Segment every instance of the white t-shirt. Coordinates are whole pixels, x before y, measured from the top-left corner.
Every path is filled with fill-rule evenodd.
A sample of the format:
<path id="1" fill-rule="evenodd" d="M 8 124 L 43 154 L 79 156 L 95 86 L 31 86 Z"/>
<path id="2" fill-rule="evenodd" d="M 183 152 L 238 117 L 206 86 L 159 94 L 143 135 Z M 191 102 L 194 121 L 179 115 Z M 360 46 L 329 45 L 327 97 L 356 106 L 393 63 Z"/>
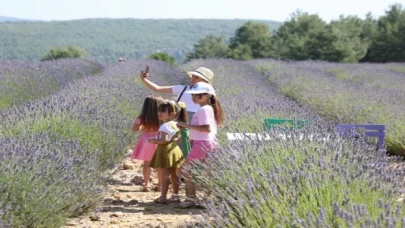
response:
<path id="1" fill-rule="evenodd" d="M 215 137 L 217 133 L 217 124 L 215 119 L 214 112 L 212 106 L 208 105 L 204 105 L 203 107 L 199 108 L 199 109 L 193 116 L 191 121 L 191 125 L 210 125 L 211 132 L 203 132 L 191 129 L 190 128 L 189 136 L 190 140 L 215 140 Z"/>
<path id="2" fill-rule="evenodd" d="M 184 102 L 185 103 L 187 112 L 197 112 L 197 111 L 200 107 L 200 105 L 193 102 L 191 94 L 186 93 L 182 93 L 184 94 L 181 97 L 180 102 Z M 185 86 L 186 85 L 176 85 L 172 86 L 172 92 L 176 97 L 176 101 L 178 97 L 179 97 Z M 190 86 L 188 85 L 187 84 L 187 89 L 184 91 L 186 91 L 190 90 Z"/>
<path id="3" fill-rule="evenodd" d="M 168 141 L 170 141 L 174 135 L 175 135 L 178 130 L 179 129 L 175 129 L 171 127 L 168 123 L 168 122 L 164 123 L 159 127 L 159 132 L 163 132 L 167 133 L 168 137 Z M 175 124 L 177 123 L 175 122 L 174 122 Z M 160 136 L 161 135 L 157 136 L 160 137 Z"/>

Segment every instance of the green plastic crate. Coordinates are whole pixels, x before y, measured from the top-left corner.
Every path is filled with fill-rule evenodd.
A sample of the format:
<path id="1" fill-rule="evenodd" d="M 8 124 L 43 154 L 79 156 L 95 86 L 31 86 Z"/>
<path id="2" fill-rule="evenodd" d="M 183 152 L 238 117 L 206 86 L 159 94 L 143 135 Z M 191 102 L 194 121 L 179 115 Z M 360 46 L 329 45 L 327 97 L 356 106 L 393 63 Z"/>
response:
<path id="1" fill-rule="evenodd" d="M 311 124 L 311 121 L 309 120 L 298 120 L 294 121 L 293 119 L 264 119 L 264 127 L 265 131 L 267 131 L 278 127 L 283 130 L 287 130 L 288 129 L 290 130 L 299 129 L 303 127 Z"/>

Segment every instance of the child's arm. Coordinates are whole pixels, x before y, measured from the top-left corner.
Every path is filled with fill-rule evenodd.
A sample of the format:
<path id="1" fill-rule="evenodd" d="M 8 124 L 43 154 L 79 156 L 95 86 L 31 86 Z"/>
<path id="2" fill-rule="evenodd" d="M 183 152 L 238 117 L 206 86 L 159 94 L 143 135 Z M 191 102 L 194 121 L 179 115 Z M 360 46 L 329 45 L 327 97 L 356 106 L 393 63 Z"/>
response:
<path id="1" fill-rule="evenodd" d="M 141 130 L 143 125 L 142 126 L 141 119 L 139 118 L 137 118 L 132 128 L 132 130 L 133 132 L 137 132 Z"/>
<path id="2" fill-rule="evenodd" d="M 160 131 L 159 132 L 159 136 L 156 140 L 156 138 L 151 138 L 147 140 L 151 143 L 158 144 L 164 144 L 168 142 L 169 141 L 168 138 L 168 134 L 164 132 Z"/>
<path id="3" fill-rule="evenodd" d="M 177 125 L 180 128 L 187 128 L 195 130 L 202 132 L 209 132 L 207 133 L 211 132 L 211 128 L 210 125 L 194 125 L 178 122 Z"/>

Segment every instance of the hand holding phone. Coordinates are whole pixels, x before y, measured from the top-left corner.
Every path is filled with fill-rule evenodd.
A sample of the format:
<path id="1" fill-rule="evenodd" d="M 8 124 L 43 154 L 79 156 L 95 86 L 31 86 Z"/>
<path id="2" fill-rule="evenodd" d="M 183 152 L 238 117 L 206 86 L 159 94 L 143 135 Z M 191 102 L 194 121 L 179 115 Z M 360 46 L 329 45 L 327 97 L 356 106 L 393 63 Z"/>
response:
<path id="1" fill-rule="evenodd" d="M 146 65 L 145 71 L 142 71 L 141 74 L 142 79 L 143 78 L 147 78 L 149 70 L 149 65 Z"/>

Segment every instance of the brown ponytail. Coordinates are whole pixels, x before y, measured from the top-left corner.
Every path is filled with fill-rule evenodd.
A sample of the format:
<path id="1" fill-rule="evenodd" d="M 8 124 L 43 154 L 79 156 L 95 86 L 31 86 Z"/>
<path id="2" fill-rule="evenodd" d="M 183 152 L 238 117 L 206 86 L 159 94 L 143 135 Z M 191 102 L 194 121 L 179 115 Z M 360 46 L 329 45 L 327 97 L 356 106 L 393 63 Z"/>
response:
<path id="1" fill-rule="evenodd" d="M 225 120 L 225 116 L 222 108 L 221 103 L 217 97 L 213 95 L 209 99 L 209 103 L 213 108 L 214 112 L 214 116 L 217 124 L 219 126 L 223 124 Z"/>
<path id="2" fill-rule="evenodd" d="M 177 121 L 181 122 L 188 123 L 188 115 L 185 107 L 180 107 L 177 103 L 176 107 L 177 111 Z"/>

